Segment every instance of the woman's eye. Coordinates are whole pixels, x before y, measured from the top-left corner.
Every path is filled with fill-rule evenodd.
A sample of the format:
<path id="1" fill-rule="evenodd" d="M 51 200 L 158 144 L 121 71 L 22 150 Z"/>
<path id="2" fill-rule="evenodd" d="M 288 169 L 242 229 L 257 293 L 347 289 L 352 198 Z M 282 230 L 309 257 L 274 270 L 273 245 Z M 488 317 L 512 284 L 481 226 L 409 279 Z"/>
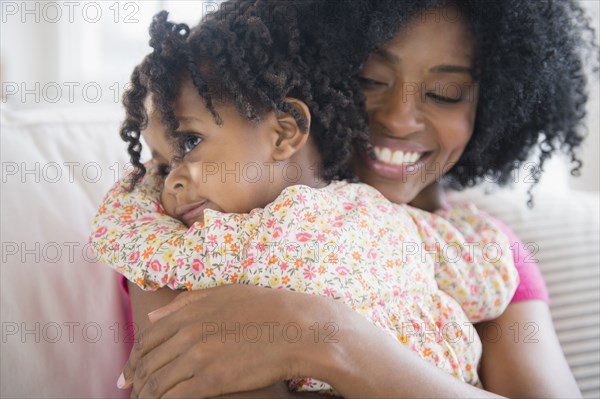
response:
<path id="1" fill-rule="evenodd" d="M 386 83 L 376 80 L 368 78 L 362 76 L 358 76 L 356 77 L 360 85 L 366 88 L 377 88 L 386 87 L 387 85 Z"/>
<path id="2" fill-rule="evenodd" d="M 453 104 L 459 103 L 462 99 L 461 97 L 457 98 L 448 97 L 439 95 L 434 93 L 426 93 L 427 97 L 431 98 L 434 102 L 438 103 Z"/>

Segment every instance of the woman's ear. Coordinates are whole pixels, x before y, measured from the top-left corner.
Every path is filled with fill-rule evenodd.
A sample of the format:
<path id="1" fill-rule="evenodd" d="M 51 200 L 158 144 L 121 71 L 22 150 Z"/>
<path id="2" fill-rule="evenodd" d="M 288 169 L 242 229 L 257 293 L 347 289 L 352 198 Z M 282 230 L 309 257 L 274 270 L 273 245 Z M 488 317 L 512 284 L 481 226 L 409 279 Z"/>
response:
<path id="1" fill-rule="evenodd" d="M 288 97 L 284 100 L 292 107 L 293 111 L 306 121 L 306 126 L 299 126 L 293 115 L 289 112 L 282 112 L 277 118 L 278 125 L 277 126 L 274 146 L 273 151 L 273 158 L 277 161 L 283 161 L 288 159 L 303 147 L 308 140 L 311 121 L 311 115 L 308 106 L 303 102 L 297 99 Z"/>

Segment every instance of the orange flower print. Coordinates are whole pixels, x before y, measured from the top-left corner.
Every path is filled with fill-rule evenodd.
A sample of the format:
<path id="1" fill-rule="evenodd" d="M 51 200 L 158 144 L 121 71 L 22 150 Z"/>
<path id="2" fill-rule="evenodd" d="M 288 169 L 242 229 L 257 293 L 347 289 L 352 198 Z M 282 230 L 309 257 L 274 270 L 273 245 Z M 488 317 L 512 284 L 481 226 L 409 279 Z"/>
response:
<path id="1" fill-rule="evenodd" d="M 252 257 L 249 257 L 242 261 L 242 266 L 243 268 L 247 268 L 253 265 L 255 261 L 256 260 Z"/>
<path id="2" fill-rule="evenodd" d="M 153 246 L 150 246 L 144 250 L 143 255 L 142 255 L 144 259 L 148 259 L 150 256 L 154 254 L 155 250 Z"/>
<path id="3" fill-rule="evenodd" d="M 225 243 L 230 244 L 232 243 L 233 239 L 232 235 L 230 234 L 226 234 L 224 237 L 224 239 Z"/>

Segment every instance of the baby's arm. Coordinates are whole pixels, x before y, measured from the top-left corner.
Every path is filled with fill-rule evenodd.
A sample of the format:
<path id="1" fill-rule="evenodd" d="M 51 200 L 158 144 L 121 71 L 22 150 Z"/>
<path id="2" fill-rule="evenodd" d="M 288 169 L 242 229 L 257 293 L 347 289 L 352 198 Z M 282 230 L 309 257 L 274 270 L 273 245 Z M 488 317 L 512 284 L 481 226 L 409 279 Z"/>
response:
<path id="1" fill-rule="evenodd" d="M 156 280 L 158 269 L 168 268 L 171 272 L 177 271 L 172 258 L 162 262 L 157 256 L 162 247 L 167 246 L 175 250 L 186 236 L 188 228 L 177 220 L 166 215 L 160 203 L 161 178 L 156 170 L 150 169 L 142 180 L 138 183 L 133 191 L 129 192 L 127 178 L 121 180 L 114 185 L 105 197 L 93 221 L 90 243 L 101 261 L 121 274 L 144 290 L 153 290 L 166 285 L 167 281 Z M 171 288 L 185 288 L 181 286 L 171 286 Z M 154 268 L 154 273 L 148 273 Z"/>
<path id="2" fill-rule="evenodd" d="M 439 287 L 457 301 L 472 322 L 494 319 L 501 315 L 512 299 L 519 281 L 518 273 L 515 267 L 509 240 L 500 228 L 486 214 L 469 204 L 441 210 L 438 214 L 422 213 L 427 222 L 424 227 L 430 229 L 429 245 L 436 245 L 439 260 L 436 264 L 435 277 Z"/>
<path id="3" fill-rule="evenodd" d="M 123 180 L 116 184 L 106 196 L 94 220 L 90 240 L 101 261 L 121 274 L 144 290 L 155 290 L 160 287 L 192 290 L 234 283 L 249 283 L 257 285 L 269 285 L 269 281 L 265 279 L 269 250 L 263 243 L 284 240 L 283 234 L 292 234 L 296 216 L 284 211 L 293 203 L 292 198 L 297 189 L 289 188 L 264 209 L 255 209 L 249 214 L 227 214 L 209 210 L 205 211 L 205 225 L 197 223 L 188 229 L 178 221 L 165 214 L 160 204 L 160 178 L 154 172 L 146 175 L 136 186 L 132 192 L 127 192 L 127 182 Z M 269 223 L 262 223 L 268 217 Z"/>
<path id="4" fill-rule="evenodd" d="M 238 267 L 238 262 L 219 263 L 222 254 L 218 252 L 219 248 L 216 244 L 221 237 L 209 233 L 208 238 L 215 237 L 211 242 L 205 242 L 207 230 L 213 233 L 219 228 L 209 225 L 205 228 L 200 224 L 195 224 L 189 229 L 177 220 L 165 214 L 160 202 L 161 177 L 151 170 L 136 186 L 134 190 L 129 193 L 127 179 L 123 179 L 113 186 L 103 201 L 93 222 L 90 242 L 101 261 L 121 274 L 144 290 L 155 290 L 161 287 L 168 287 L 172 289 L 196 289 L 234 282 L 235 274 L 230 271 Z M 244 234 L 244 229 L 234 229 L 226 234 L 228 242 L 241 250 Z M 241 224 L 243 217 L 234 216 L 221 218 L 228 228 L 239 220 Z M 215 244 L 212 248 L 207 244 Z"/>

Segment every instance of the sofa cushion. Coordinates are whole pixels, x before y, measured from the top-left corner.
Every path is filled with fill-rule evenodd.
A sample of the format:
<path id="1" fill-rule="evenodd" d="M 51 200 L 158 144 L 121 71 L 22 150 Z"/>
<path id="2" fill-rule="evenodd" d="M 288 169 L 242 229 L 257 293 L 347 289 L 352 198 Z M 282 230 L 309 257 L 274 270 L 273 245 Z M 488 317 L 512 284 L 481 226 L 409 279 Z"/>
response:
<path id="1" fill-rule="evenodd" d="M 548 179 L 534 191 L 534 207 L 530 209 L 526 206 L 527 197 L 524 191 L 498 190 L 486 196 L 479 189 L 451 195 L 453 201 L 469 200 L 499 219 L 512 229 L 532 254 L 531 261 L 539 266 L 549 291 L 551 313 L 560 343 L 584 397 L 591 398 L 600 398 L 600 196 L 596 193 L 569 190 L 552 179 Z"/>
<path id="2" fill-rule="evenodd" d="M 2 110 L 1 154 L 2 158 L 1 224 L 2 239 L 1 300 L 2 345 L 1 368 L 2 379 L 1 396 L 14 398 L 41 397 L 81 398 L 86 397 L 111 398 L 128 397 L 128 393 L 116 388 L 116 380 L 128 355 L 127 328 L 128 304 L 121 291 L 117 274 L 96 262 L 86 245 L 92 218 L 100 201 L 126 159 L 126 153 L 118 135 L 118 113 L 55 110 L 51 112 L 23 111 L 16 113 Z"/>

